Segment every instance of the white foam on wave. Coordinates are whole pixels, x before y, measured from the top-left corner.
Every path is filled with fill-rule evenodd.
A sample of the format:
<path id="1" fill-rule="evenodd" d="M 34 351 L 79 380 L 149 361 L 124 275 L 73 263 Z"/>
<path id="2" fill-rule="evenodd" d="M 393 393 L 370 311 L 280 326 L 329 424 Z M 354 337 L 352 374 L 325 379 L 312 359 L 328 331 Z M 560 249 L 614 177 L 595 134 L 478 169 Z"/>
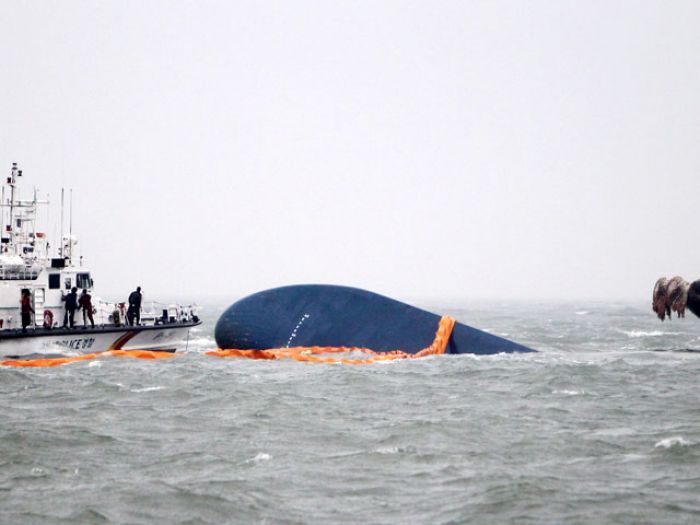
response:
<path id="1" fill-rule="evenodd" d="M 246 463 L 248 464 L 252 463 L 256 464 L 265 461 L 269 461 L 272 457 L 271 455 L 263 452 L 259 452 L 256 456 L 250 459 L 246 460 L 245 464 Z"/>
<path id="2" fill-rule="evenodd" d="M 204 336 L 202 337 L 198 337 L 190 338 L 186 343 L 187 348 L 203 348 L 208 350 L 216 347 L 216 343 L 213 337 Z"/>
<path id="3" fill-rule="evenodd" d="M 376 448 L 376 452 L 383 455 L 396 454 L 400 453 L 402 451 L 397 447 L 381 447 L 377 449 Z"/>
<path id="4" fill-rule="evenodd" d="M 655 448 L 662 448 L 667 449 L 678 446 L 681 447 L 685 446 L 689 446 L 693 444 L 692 442 L 688 441 L 681 436 L 676 436 L 667 438 L 661 440 L 655 444 Z"/>
<path id="5" fill-rule="evenodd" d="M 391 447 L 380 447 L 374 450 L 376 453 L 384 455 L 390 455 L 408 453 L 415 453 L 415 448 L 410 446 L 405 448 L 403 447 L 393 446 Z"/>
<path id="6" fill-rule="evenodd" d="M 657 330 L 653 331 L 633 330 L 618 330 L 622 333 L 626 335 L 631 338 L 652 337 L 657 337 L 665 335 L 674 335 L 671 333 Z"/>
<path id="7" fill-rule="evenodd" d="M 575 315 L 587 315 L 591 312 L 587 311 L 577 311 L 576 310 Z"/>
<path id="8" fill-rule="evenodd" d="M 401 362 L 405 362 L 405 360 L 399 359 L 395 359 L 393 360 L 377 361 L 371 364 L 375 365 L 386 366 L 392 365 L 395 365 Z M 421 361 L 430 359 L 431 358 L 435 356 L 425 356 L 425 357 L 418 360 L 416 361 Z M 368 357 L 366 356 L 362 356 L 357 359 L 368 359 Z"/>
<path id="9" fill-rule="evenodd" d="M 162 390 L 166 387 L 160 386 L 154 386 L 150 387 L 146 387 L 133 389 L 129 390 L 134 393 L 140 393 L 154 391 Z"/>
<path id="10" fill-rule="evenodd" d="M 565 395 L 569 396 L 584 395 L 586 391 L 566 390 L 554 390 L 553 389 L 552 394 L 557 395 Z"/>

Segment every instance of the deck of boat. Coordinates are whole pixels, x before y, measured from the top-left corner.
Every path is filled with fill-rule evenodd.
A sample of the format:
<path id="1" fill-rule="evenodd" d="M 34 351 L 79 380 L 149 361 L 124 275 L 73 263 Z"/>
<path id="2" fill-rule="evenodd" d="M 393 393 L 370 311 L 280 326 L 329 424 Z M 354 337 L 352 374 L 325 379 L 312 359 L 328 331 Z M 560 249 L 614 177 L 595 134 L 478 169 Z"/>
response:
<path id="1" fill-rule="evenodd" d="M 20 328 L 6 329 L 0 330 L 0 339 L 18 339 L 32 337 L 72 335 L 84 335 L 121 332 L 134 331 L 139 332 L 144 331 L 183 328 L 191 328 L 200 325 L 202 321 L 198 320 L 196 321 L 174 322 L 151 325 L 117 325 L 111 324 L 95 325 L 95 327 L 77 326 L 72 328 L 68 327 L 56 327 L 52 328 L 36 327 L 28 327 L 25 331 Z"/>

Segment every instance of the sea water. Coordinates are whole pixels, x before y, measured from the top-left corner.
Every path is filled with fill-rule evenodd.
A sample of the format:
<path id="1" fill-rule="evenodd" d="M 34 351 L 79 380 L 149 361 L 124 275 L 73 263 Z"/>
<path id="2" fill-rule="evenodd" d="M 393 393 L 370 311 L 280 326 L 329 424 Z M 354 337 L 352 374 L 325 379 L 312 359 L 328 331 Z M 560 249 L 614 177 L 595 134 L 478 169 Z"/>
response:
<path id="1" fill-rule="evenodd" d="M 47 369 L 0 368 L 0 523 L 202 523 L 626 523 L 700 523 L 700 320 L 691 315 L 686 320 L 658 321 L 647 304 L 564 304 L 503 302 L 456 308 L 454 304 L 428 304 L 430 309 L 541 350 L 535 354 L 480 356 L 443 356 L 362 366 L 210 358 L 202 352 L 214 348 L 213 324 L 225 305 L 203 307 L 204 325 L 192 331 L 185 353 L 172 359 L 151 361 L 111 357 Z"/>

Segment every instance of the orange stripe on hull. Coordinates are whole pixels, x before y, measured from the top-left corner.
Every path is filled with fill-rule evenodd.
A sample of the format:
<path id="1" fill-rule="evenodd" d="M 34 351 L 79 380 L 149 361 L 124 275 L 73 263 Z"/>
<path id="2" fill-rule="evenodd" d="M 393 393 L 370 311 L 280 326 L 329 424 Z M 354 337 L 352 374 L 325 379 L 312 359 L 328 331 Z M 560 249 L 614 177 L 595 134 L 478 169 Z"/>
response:
<path id="1" fill-rule="evenodd" d="M 119 350 L 130 340 L 137 335 L 138 331 L 129 331 L 123 335 L 118 338 L 107 350 Z"/>

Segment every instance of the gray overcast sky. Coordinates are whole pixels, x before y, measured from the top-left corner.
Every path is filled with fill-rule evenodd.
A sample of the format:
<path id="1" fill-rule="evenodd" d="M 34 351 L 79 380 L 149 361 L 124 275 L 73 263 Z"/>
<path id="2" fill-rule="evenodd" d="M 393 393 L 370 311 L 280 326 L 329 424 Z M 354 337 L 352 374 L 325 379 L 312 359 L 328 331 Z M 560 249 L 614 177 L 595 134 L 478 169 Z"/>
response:
<path id="1" fill-rule="evenodd" d="M 29 182 L 51 193 L 56 220 L 61 185 L 74 188 L 74 231 L 104 295 L 123 295 L 140 283 L 148 296 L 236 297 L 268 287 L 301 282 L 347 283 L 402 298 L 498 299 L 650 298 L 653 282 L 661 275 L 700 278 L 700 243 L 697 236 L 700 184 L 700 1 L 566 1 L 144 2 L 1 2 L 0 7 L 0 170 L 19 161 Z"/>

